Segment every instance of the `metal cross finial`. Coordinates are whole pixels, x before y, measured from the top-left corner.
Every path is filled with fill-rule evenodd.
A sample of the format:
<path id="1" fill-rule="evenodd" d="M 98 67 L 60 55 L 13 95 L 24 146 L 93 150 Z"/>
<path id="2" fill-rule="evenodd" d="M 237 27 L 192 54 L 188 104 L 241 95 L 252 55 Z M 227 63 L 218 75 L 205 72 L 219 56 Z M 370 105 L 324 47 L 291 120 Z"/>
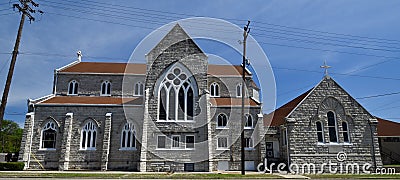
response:
<path id="1" fill-rule="evenodd" d="M 324 65 L 323 65 L 319 67 L 325 69 L 324 75 L 327 76 L 328 76 L 328 69 L 332 67 L 330 65 L 329 67 L 326 63 L 326 59 L 324 62 Z"/>

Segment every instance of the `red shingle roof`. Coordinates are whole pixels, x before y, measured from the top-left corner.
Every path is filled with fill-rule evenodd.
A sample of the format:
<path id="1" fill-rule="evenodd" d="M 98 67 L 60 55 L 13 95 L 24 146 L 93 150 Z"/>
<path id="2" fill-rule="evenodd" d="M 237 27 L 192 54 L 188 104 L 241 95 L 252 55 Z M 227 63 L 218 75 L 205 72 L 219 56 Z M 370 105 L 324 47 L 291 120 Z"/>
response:
<path id="1" fill-rule="evenodd" d="M 232 98 L 219 97 L 215 98 L 210 98 L 210 101 L 213 106 L 241 106 L 242 100 L 241 98 Z M 258 106 L 261 105 L 252 99 L 245 99 L 245 106 Z"/>
<path id="2" fill-rule="evenodd" d="M 124 104 L 135 105 L 141 105 L 142 103 L 142 98 L 140 97 L 126 98 L 118 97 L 114 97 L 94 96 L 57 96 L 46 100 L 38 104 L 58 104 L 69 105 L 67 104 L 74 105 L 120 105 Z"/>
<path id="3" fill-rule="evenodd" d="M 308 90 L 308 91 L 304 93 L 277 109 L 273 112 L 267 115 L 264 115 L 263 119 L 264 121 L 264 126 L 277 126 L 281 125 L 285 123 L 285 119 L 284 119 L 300 102 L 309 94 L 311 90 Z"/>
<path id="4" fill-rule="evenodd" d="M 125 73 L 130 74 L 146 74 L 146 64 L 121 63 L 97 62 L 80 62 L 76 64 L 65 68 L 59 71 L 62 73 L 104 73 L 121 74 Z M 242 72 L 242 67 L 238 65 L 208 65 L 208 74 L 219 76 L 241 76 Z M 249 75 L 246 71 L 246 75 Z"/>
<path id="5" fill-rule="evenodd" d="M 121 63 L 114 63 L 94 62 L 81 62 L 61 70 L 60 72 L 67 72 L 72 73 L 70 72 L 83 73 L 111 73 L 120 74 L 124 73 L 133 74 L 145 74 L 146 72 L 146 64 Z"/>
<path id="6" fill-rule="evenodd" d="M 396 136 L 400 137 L 400 123 L 398 123 L 383 119 L 376 117 L 378 121 L 377 130 L 378 132 L 378 136 Z"/>
<path id="7" fill-rule="evenodd" d="M 242 66 L 236 65 L 210 65 L 212 64 L 208 65 L 208 74 L 222 76 L 233 76 L 231 75 L 241 76 L 242 74 Z M 250 75 L 246 70 L 246 76 L 248 76 Z"/>

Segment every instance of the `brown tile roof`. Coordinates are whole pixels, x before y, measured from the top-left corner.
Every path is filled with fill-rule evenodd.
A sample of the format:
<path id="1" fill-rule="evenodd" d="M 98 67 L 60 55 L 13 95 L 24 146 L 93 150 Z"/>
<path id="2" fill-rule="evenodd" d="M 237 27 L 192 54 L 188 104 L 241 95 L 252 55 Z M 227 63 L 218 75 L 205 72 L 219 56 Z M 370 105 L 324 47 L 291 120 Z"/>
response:
<path id="1" fill-rule="evenodd" d="M 146 72 L 146 64 L 121 63 L 117 63 L 97 62 L 81 62 L 61 70 L 60 72 L 68 72 L 89 73 L 112 73 L 116 74 L 120 73 L 137 74 L 145 74 Z"/>
<path id="2" fill-rule="evenodd" d="M 208 74 L 220 76 L 230 76 L 234 75 L 241 76 L 242 74 L 242 66 L 238 65 L 210 65 L 212 64 L 208 65 Z M 246 71 L 246 76 L 249 76 L 250 74 L 249 75 Z"/>
<path id="3" fill-rule="evenodd" d="M 113 97 L 93 96 L 57 96 L 46 100 L 38 104 L 60 104 L 67 105 L 65 104 L 75 105 L 80 105 L 78 104 L 85 105 L 120 105 L 124 104 L 135 105 L 141 105 L 142 103 L 142 98 L 140 97 L 125 98 L 119 97 Z"/>
<path id="4" fill-rule="evenodd" d="M 285 123 L 285 119 L 284 119 L 306 96 L 310 93 L 311 89 L 297 97 L 284 105 L 277 109 L 273 112 L 269 114 L 265 115 L 264 115 L 263 119 L 264 123 L 264 126 L 277 126 L 281 125 Z"/>
<path id="5" fill-rule="evenodd" d="M 213 98 L 210 98 L 210 103 L 211 101 L 212 106 L 241 106 L 242 100 L 241 98 L 237 98 L 221 97 L 217 97 Z M 258 106 L 261 105 L 252 99 L 245 99 L 245 106 Z"/>
<path id="6" fill-rule="evenodd" d="M 395 122 L 383 119 L 376 117 L 378 121 L 377 129 L 378 133 L 378 136 L 400 136 L 400 123 Z"/>
<path id="7" fill-rule="evenodd" d="M 120 74 L 124 73 L 133 74 L 146 74 L 146 64 L 122 63 L 98 62 L 81 62 L 74 65 L 65 68 L 59 71 L 65 73 L 107 73 Z M 208 65 L 208 74 L 219 76 L 223 76 L 225 75 L 229 76 L 234 75 L 240 76 L 242 71 L 241 66 L 237 65 L 231 66 L 233 65 Z M 247 72 L 246 75 L 250 75 Z"/>

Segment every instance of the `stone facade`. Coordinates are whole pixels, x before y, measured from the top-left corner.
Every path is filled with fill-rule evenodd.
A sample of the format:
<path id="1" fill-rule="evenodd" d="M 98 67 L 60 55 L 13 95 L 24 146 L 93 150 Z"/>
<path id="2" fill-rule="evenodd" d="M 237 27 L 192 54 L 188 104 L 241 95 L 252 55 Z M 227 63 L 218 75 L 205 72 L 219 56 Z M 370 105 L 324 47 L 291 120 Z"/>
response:
<path id="1" fill-rule="evenodd" d="M 267 142 L 279 137 L 280 161 L 285 162 L 289 165 L 299 165 L 298 172 L 308 171 L 303 165 L 310 164 L 315 164 L 318 172 L 322 168 L 325 172 L 329 172 L 328 166 L 321 166 L 322 164 L 330 162 L 340 164 L 358 164 L 360 172 L 364 164 L 369 163 L 372 168 L 381 167 L 382 164 L 377 136 L 377 119 L 368 112 L 352 97 L 329 76 L 325 76 L 321 82 L 311 90 L 307 92 L 285 105 L 275 111 L 277 117 L 274 117 L 274 121 L 282 121 L 276 125 L 277 130 L 273 136 L 266 136 Z M 335 115 L 331 117 L 334 123 L 330 125 L 329 118 L 329 112 Z M 317 122 L 322 124 L 322 129 L 317 129 Z M 321 139 L 317 139 L 320 132 Z M 342 154 L 342 160 L 338 157 Z"/>
<path id="2" fill-rule="evenodd" d="M 53 94 L 36 100 L 30 100 L 25 125 L 21 154 L 21 160 L 25 162 L 25 169 L 49 169 L 68 170 L 85 169 L 108 170 L 153 171 L 212 171 L 217 170 L 218 161 L 222 160 L 230 162 L 228 170 L 240 170 L 240 145 L 238 136 L 240 132 L 240 106 L 232 104 L 242 98 L 237 96 L 236 86 L 241 83 L 241 74 L 234 67 L 231 75 L 209 74 L 207 57 L 178 24 L 146 56 L 147 61 L 146 65 L 127 64 L 121 70 L 121 63 L 88 63 L 77 61 L 55 71 L 54 88 Z M 164 120 L 160 118 L 160 89 L 163 82 L 176 68 L 185 73 L 187 82 L 191 83 L 192 91 L 190 97 L 193 97 L 193 119 L 187 115 L 188 120 L 170 119 Z M 247 72 L 246 93 L 246 114 L 250 114 L 253 118 L 254 127 L 245 130 L 246 137 L 252 137 L 255 143 L 251 149 L 246 150 L 246 161 L 253 162 L 253 168 L 260 160 L 260 149 L 258 144 L 259 128 L 262 124 L 258 123 L 261 106 L 257 98 L 251 95 L 258 89 L 251 80 L 251 76 Z M 222 134 L 221 130 L 228 133 L 230 144 L 223 154 L 217 148 L 217 137 Z M 228 122 L 226 128 L 220 129 L 216 127 L 217 117 L 221 112 L 228 116 Z M 134 141 L 133 145 L 127 145 L 126 129 L 133 127 Z M 219 84 L 219 95 L 215 97 L 210 97 L 210 85 L 215 82 Z M 143 94 L 135 94 L 136 83 L 143 84 Z M 103 82 L 110 82 L 110 92 L 105 94 L 101 91 L 108 88 Z M 164 137 L 164 146 L 160 148 L 159 135 Z M 178 144 L 173 144 L 174 138 L 179 140 Z M 70 90 L 74 87 L 78 89 L 76 93 Z M 178 103 L 180 107 L 183 100 L 179 99 Z M 140 67 L 146 67 L 145 73 Z M 226 65 L 222 71 L 231 66 Z M 190 145 L 193 137 L 193 147 Z M 77 85 L 70 85 L 73 81 Z M 187 108 L 191 105 L 185 104 Z"/>
<path id="3" fill-rule="evenodd" d="M 331 78 L 327 76 L 315 87 L 275 111 L 274 115 L 263 116 L 259 98 L 260 90 L 254 82 L 249 71 L 245 71 L 245 118 L 241 113 L 241 88 L 242 81 L 241 66 L 221 65 L 210 65 L 205 54 L 178 24 L 146 55 L 147 64 L 113 63 L 97 63 L 81 62 L 81 57 L 76 61 L 55 71 L 53 94 L 39 99 L 29 101 L 21 147 L 20 158 L 25 164 L 25 169 L 42 169 L 75 170 L 80 169 L 145 171 L 196 171 L 241 170 L 241 147 L 240 134 L 243 127 L 246 141 L 245 156 L 245 170 L 256 170 L 257 165 L 267 158 L 269 162 L 303 165 L 310 163 L 320 164 L 327 162 L 338 163 L 337 153 L 346 153 L 346 162 L 362 164 L 369 163 L 374 167 L 382 167 L 377 136 L 377 120 L 371 115 Z M 322 128 L 317 128 L 316 123 L 321 123 Z"/>

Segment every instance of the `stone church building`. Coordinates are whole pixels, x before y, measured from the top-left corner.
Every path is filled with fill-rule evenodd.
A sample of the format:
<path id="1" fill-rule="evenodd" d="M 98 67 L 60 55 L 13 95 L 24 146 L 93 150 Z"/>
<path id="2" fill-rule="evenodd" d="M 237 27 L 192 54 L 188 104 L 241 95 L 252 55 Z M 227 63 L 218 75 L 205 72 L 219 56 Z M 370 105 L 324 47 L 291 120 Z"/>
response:
<path id="1" fill-rule="evenodd" d="M 315 87 L 275 111 L 273 115 L 263 115 L 260 100 L 260 89 L 253 80 L 251 71 L 245 70 L 245 83 L 242 83 L 242 65 L 209 65 L 207 56 L 177 23 L 170 31 L 146 56 L 146 64 L 119 63 L 82 62 L 80 52 L 75 62 L 55 70 L 52 94 L 38 99 L 29 101 L 21 147 L 20 160 L 25 163 L 25 169 L 40 169 L 73 170 L 84 169 L 146 171 L 197 171 L 240 170 L 240 147 L 242 86 L 244 86 L 245 106 L 244 128 L 245 140 L 245 170 L 256 170 L 257 165 L 266 158 L 271 162 L 302 163 L 313 162 L 318 163 L 335 159 L 338 152 L 347 152 L 347 160 L 353 162 L 369 162 L 375 166 L 382 166 L 377 136 L 377 120 L 358 103 L 328 75 Z"/>
<path id="2" fill-rule="evenodd" d="M 272 127 L 266 137 L 267 145 L 271 143 L 279 147 L 279 154 L 271 155 L 270 162 L 285 161 L 288 165 L 293 164 L 300 165 L 299 171 L 303 172 L 301 165 L 306 164 L 314 164 L 319 165 L 330 162 L 340 164 L 357 164 L 361 167 L 366 163 L 370 164 L 372 168 L 382 167 L 382 163 L 378 141 L 377 118 L 373 116 L 364 108 L 334 80 L 326 74 L 324 78 L 314 87 L 277 109 L 272 113 L 264 116 L 264 124 L 268 124 Z M 326 165 L 325 170 L 329 169 Z"/>
<path id="3" fill-rule="evenodd" d="M 147 64 L 81 62 L 79 53 L 78 60 L 55 71 L 54 78 L 54 92 L 49 96 L 29 101 L 29 112 L 26 117 L 21 154 L 27 169 L 56 169 L 60 170 L 83 169 L 150 171 L 172 170 L 177 171 L 210 171 L 218 169 L 240 170 L 240 133 L 241 126 L 242 66 L 208 64 L 207 56 L 203 52 L 178 24 L 146 55 Z M 263 135 L 259 133 L 263 130 L 259 89 L 252 80 L 251 72 L 246 70 L 245 94 L 246 122 L 244 126 L 246 147 L 246 168 L 252 171 L 261 160 L 261 143 L 255 143 Z"/>

